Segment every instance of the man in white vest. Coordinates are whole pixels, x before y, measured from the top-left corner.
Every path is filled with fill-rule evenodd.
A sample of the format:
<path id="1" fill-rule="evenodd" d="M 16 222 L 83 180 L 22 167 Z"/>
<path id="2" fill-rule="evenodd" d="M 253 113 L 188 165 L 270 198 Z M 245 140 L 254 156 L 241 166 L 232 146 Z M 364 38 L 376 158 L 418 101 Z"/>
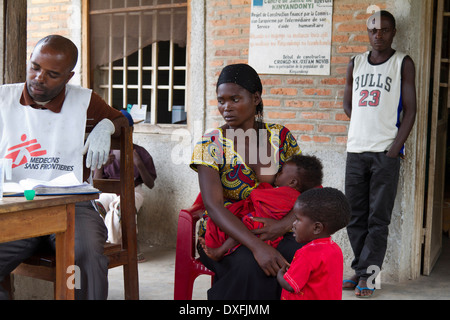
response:
<path id="1" fill-rule="evenodd" d="M 349 238 L 355 257 L 352 263 L 352 269 L 356 272 L 350 279 L 344 280 L 343 289 L 354 289 L 356 297 L 371 297 L 374 291 L 373 283 L 368 283 L 373 277 L 373 271 L 380 270 L 386 253 L 388 232 L 398 184 L 400 161 L 404 156 L 404 145 L 414 125 L 416 112 L 415 68 L 413 60 L 407 55 L 393 49 L 392 45 L 396 30 L 395 18 L 388 11 L 380 11 L 371 16 L 367 23 L 369 38 L 373 50 L 354 57 L 349 63 L 344 98 L 344 111 L 351 120 L 348 134 L 345 191 L 352 207 L 352 217 L 347 229 Z"/>
<path id="2" fill-rule="evenodd" d="M 78 56 L 78 50 L 72 41 L 61 36 L 51 35 L 40 40 L 35 47 L 28 63 L 26 83 L 14 84 L 0 86 L 0 95 L 2 102 L 0 109 L 0 158 L 13 158 L 12 176 L 15 183 L 25 178 L 33 178 L 41 180 L 49 180 L 72 171 L 79 181 L 83 181 L 83 155 L 86 154 L 86 167 L 94 169 L 102 166 L 108 158 L 111 135 L 120 135 L 120 127 L 128 125 L 127 119 L 121 113 L 110 106 L 91 90 L 68 84 L 73 75 Z M 102 251 L 108 233 L 103 221 L 90 202 L 76 204 L 75 229 L 75 264 L 80 268 L 81 278 L 81 288 L 75 291 L 75 298 L 80 299 L 106 299 L 108 291 L 108 262 Z M 47 242 L 54 247 L 54 235 L 0 244 L 0 282 L 24 260 L 32 255 L 42 243 Z M 0 285 L 0 299 L 8 298 L 7 292 Z M 85 141 L 85 133 L 89 133 L 89 138 Z"/>

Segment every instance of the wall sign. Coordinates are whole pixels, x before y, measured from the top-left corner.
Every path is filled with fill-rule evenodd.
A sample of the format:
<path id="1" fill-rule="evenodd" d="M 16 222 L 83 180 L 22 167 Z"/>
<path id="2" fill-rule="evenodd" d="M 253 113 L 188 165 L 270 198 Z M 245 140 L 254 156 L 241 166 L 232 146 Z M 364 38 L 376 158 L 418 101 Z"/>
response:
<path id="1" fill-rule="evenodd" d="M 249 63 L 259 74 L 287 74 L 310 75 L 330 75 L 330 69 L 333 0 L 252 0 L 249 54 Z"/>

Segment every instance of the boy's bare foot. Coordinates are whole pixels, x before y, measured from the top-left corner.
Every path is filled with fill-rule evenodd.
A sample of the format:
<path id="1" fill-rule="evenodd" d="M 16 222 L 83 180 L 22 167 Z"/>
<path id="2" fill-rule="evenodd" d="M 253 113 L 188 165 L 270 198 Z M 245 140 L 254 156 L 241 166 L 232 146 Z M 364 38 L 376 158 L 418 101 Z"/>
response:
<path id="1" fill-rule="evenodd" d="M 346 290 L 354 290 L 358 284 L 359 278 L 356 274 L 351 277 L 350 278 L 343 281 L 343 289 Z"/>

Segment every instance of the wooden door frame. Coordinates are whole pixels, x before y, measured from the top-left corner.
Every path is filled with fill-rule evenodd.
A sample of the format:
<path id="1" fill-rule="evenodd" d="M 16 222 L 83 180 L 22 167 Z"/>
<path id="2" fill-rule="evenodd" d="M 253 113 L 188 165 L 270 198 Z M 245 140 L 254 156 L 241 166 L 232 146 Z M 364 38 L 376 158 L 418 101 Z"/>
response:
<path id="1" fill-rule="evenodd" d="M 432 96 L 431 137 L 429 156 L 430 160 L 429 167 L 428 195 L 427 200 L 425 230 L 425 242 L 424 253 L 423 274 L 429 275 L 442 250 L 442 208 L 444 192 L 445 176 L 438 177 L 441 168 L 439 165 L 443 166 L 445 162 L 441 162 L 445 156 L 445 150 L 440 150 L 443 154 L 438 154 L 440 139 L 444 137 L 443 143 L 446 144 L 445 136 L 439 136 L 440 127 L 443 126 L 446 132 L 447 121 L 446 117 L 441 121 L 438 116 L 440 108 L 439 101 L 441 89 L 442 42 L 444 33 L 443 26 L 444 18 L 443 14 L 444 8 L 444 0 L 438 0 L 437 5 L 438 16 L 434 19 L 436 22 L 435 59 L 434 79 Z M 441 208 L 437 209 L 435 200 L 439 200 Z M 436 231 L 437 233 L 437 244 L 436 243 Z"/>
<path id="2" fill-rule="evenodd" d="M 426 184 L 427 142 L 427 137 L 428 127 L 430 85 L 428 81 L 421 81 L 424 79 L 430 79 L 432 70 L 432 47 L 434 16 L 433 0 L 422 1 L 420 21 L 418 25 L 423 26 L 422 31 L 418 35 L 420 38 L 417 43 L 421 43 L 418 60 L 421 62 L 416 64 L 416 74 L 417 92 L 418 96 L 417 101 L 418 106 L 417 111 L 415 139 L 416 143 L 415 154 L 415 183 L 414 206 L 414 214 L 411 256 L 411 279 L 416 279 L 421 275 L 422 253 L 422 248 L 424 241 L 424 219 Z"/>
<path id="3" fill-rule="evenodd" d="M 416 184 L 414 200 L 414 222 L 411 264 L 411 279 L 417 279 L 423 270 L 425 275 L 430 272 L 430 268 L 422 270 L 423 257 L 427 254 L 424 247 L 427 230 L 430 226 L 432 207 L 428 198 L 430 194 L 434 197 L 433 192 L 429 193 L 426 187 L 428 181 L 428 189 L 433 181 L 434 177 L 427 177 L 427 173 L 426 162 L 429 155 L 427 143 L 429 129 L 434 130 L 428 122 L 429 113 L 432 112 L 429 98 L 434 96 L 435 92 L 430 92 L 430 80 L 433 73 L 440 72 L 439 66 L 435 66 L 435 70 L 432 70 L 432 63 L 435 59 L 435 55 L 432 55 L 433 49 L 433 30 L 434 26 L 437 22 L 434 13 L 434 0 L 427 0 L 422 3 L 422 12 L 420 24 L 423 28 L 423 32 L 420 33 L 421 39 L 417 42 L 421 44 L 420 49 L 420 65 L 418 68 L 417 78 L 421 81 L 419 87 L 418 112 L 417 121 L 416 142 L 416 173 L 415 180 Z M 434 170 L 433 164 L 430 164 L 429 171 Z M 424 220 L 425 215 L 429 216 L 428 222 Z"/>
<path id="4" fill-rule="evenodd" d="M 82 43 L 81 58 L 82 64 L 81 71 L 82 75 L 81 79 L 83 87 L 92 88 L 91 80 L 90 59 L 90 34 L 89 13 L 90 7 L 89 0 L 82 0 L 82 15 L 81 19 L 82 23 Z"/>
<path id="5" fill-rule="evenodd" d="M 0 0 L 0 16 L 2 24 L 0 35 L 0 83 L 2 84 L 24 82 L 26 78 L 26 65 L 27 33 L 27 0 L 18 0 L 12 1 Z"/>

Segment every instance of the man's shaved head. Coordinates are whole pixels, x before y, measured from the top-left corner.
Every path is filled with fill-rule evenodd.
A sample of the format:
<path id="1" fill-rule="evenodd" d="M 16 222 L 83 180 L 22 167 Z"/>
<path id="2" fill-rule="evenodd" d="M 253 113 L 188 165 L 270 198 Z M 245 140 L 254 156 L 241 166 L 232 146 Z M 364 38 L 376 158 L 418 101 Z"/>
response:
<path id="1" fill-rule="evenodd" d="M 61 52 L 70 57 L 72 62 L 71 65 L 71 71 L 75 68 L 78 58 L 78 50 L 75 44 L 69 39 L 59 35 L 50 35 L 45 37 L 38 41 L 36 45 L 34 50 L 39 47 L 49 46 L 56 51 Z"/>

